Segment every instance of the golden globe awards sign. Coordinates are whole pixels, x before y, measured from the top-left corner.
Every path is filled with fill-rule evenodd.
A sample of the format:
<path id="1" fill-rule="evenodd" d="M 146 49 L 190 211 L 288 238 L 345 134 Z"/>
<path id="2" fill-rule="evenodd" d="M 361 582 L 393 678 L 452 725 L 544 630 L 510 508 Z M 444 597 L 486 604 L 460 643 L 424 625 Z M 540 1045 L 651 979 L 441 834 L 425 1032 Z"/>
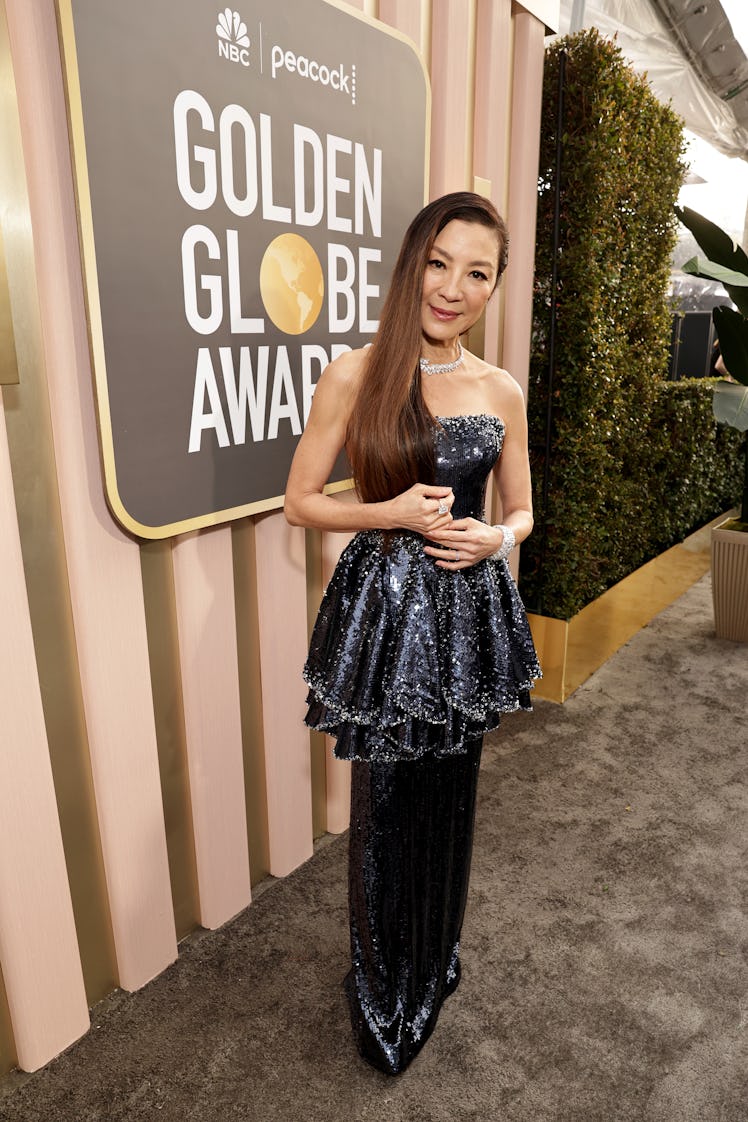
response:
<path id="1" fill-rule="evenodd" d="M 236 9 L 198 0 L 58 0 L 68 89 L 106 489 L 112 512 L 127 529 L 143 537 L 160 537 L 280 505 L 291 458 L 307 418 L 317 380 L 331 358 L 371 340 L 404 228 L 423 203 L 428 89 L 420 59 L 406 39 L 325 0 L 238 0 Z M 347 472 L 341 461 L 334 478 L 341 481 Z"/>

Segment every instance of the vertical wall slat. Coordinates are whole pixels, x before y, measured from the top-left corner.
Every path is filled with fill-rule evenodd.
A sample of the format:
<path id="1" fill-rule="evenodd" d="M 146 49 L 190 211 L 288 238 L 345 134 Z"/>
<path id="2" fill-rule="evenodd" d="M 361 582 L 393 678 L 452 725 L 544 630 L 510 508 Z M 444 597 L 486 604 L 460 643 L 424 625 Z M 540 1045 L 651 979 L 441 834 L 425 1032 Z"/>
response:
<path id="1" fill-rule="evenodd" d="M 423 57 L 428 57 L 430 40 L 430 15 L 428 11 L 428 4 L 420 0 L 379 0 L 379 20 L 398 30 L 410 38 L 419 49 Z"/>
<path id="2" fill-rule="evenodd" d="M 127 989 L 139 988 L 177 956 L 158 768 L 138 546 L 116 527 L 106 507 L 102 489 L 63 88 L 53 0 L 6 0 L 36 253 L 37 282 L 69 579 L 93 778 L 120 984 Z"/>
<path id="3" fill-rule="evenodd" d="M 432 115 L 430 196 L 434 198 L 449 191 L 462 190 L 472 185 L 473 136 L 472 128 L 475 31 L 475 0 L 434 0 L 432 19 L 431 52 Z"/>
<path id="4" fill-rule="evenodd" d="M 264 722 L 262 708 L 255 530 L 254 519 L 245 518 L 233 523 L 232 530 L 237 643 L 244 766 L 244 782 L 251 885 L 256 884 L 268 874 L 270 866 L 264 752 Z"/>
<path id="5" fill-rule="evenodd" d="M 330 833 L 341 833 L 348 828 L 350 820 L 350 764 L 344 761 L 336 760 L 333 755 L 334 739 L 326 736 L 327 747 L 326 766 L 326 827 Z M 342 552 L 353 537 L 354 533 L 324 533 L 322 537 L 322 570 L 323 584 L 327 585 Z M 339 501 L 351 503 L 357 502 L 353 490 L 340 493 L 337 497 Z"/>
<path id="6" fill-rule="evenodd" d="M 0 221 L 4 234 L 19 384 L 4 388 L 6 427 L 26 585 L 46 731 L 82 966 L 89 1005 L 100 999 L 116 985 L 116 962 L 95 801 L 70 595 L 42 340 L 31 224 L 15 84 L 4 4 L 0 4 Z"/>
<path id="7" fill-rule="evenodd" d="M 306 547 L 304 529 L 290 527 L 281 512 L 257 517 L 255 535 L 263 716 L 264 720 L 270 871 L 276 877 L 288 874 L 312 854 L 312 801 L 309 733 L 303 723 L 306 692 L 301 673 L 307 650 Z"/>
<path id="8" fill-rule="evenodd" d="M 351 766 L 349 762 L 336 759 L 333 754 L 334 742 L 333 737 L 325 736 L 327 753 L 326 760 L 326 828 L 329 833 L 339 834 L 348 829 L 350 822 L 350 785 L 351 781 L 350 770 Z"/>
<path id="9" fill-rule="evenodd" d="M 328 830 L 327 799 L 327 760 L 329 753 L 327 737 L 321 732 L 310 730 L 312 814 L 313 838 L 318 838 Z M 305 533 L 306 557 L 307 630 L 310 637 L 316 620 L 324 589 L 322 548 L 323 532 L 307 528 Z"/>
<path id="10" fill-rule="evenodd" d="M 528 387 L 537 201 L 537 177 L 538 173 L 544 56 L 544 24 L 529 13 L 519 12 L 514 17 L 515 28 L 509 182 L 508 219 L 512 237 L 512 264 L 506 275 L 505 320 L 512 327 L 505 335 L 503 347 L 503 362 L 526 392 Z"/>
<path id="11" fill-rule="evenodd" d="M 230 529 L 221 527 L 183 535 L 174 542 L 173 559 L 186 741 L 201 925 L 211 928 L 218 927 L 249 904 L 250 885 L 245 803 L 234 596 L 232 539 Z"/>
<path id="12" fill-rule="evenodd" d="M 36 1070 L 84 1033 L 90 1024 L 58 818 L 37 673 L 16 517 L 1 391 L 0 394 L 0 636 L 0 768 L 0 959 L 19 1065 L 27 1071 Z"/>
<path id="13" fill-rule="evenodd" d="M 163 539 L 142 543 L 140 552 L 159 763 L 170 874 L 177 938 L 181 939 L 199 926 L 199 903 L 192 814 L 190 798 L 182 683 L 171 539 Z"/>
<path id="14" fill-rule="evenodd" d="M 474 173 L 490 182 L 490 197 L 502 215 L 506 214 L 508 186 L 509 111 L 511 102 L 512 0 L 478 0 L 477 13 L 474 133 Z M 484 357 L 486 361 L 495 365 L 499 363 L 502 286 L 494 295 L 486 310 Z"/>

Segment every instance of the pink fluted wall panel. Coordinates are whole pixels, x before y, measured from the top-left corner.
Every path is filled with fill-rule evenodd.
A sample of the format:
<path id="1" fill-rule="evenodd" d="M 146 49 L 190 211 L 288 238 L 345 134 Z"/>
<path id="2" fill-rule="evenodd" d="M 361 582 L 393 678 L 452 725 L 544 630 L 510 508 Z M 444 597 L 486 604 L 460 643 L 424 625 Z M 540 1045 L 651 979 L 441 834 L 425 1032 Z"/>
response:
<path id="1" fill-rule="evenodd" d="M 474 131 L 474 175 L 488 180 L 491 186 L 490 197 L 501 214 L 505 216 L 507 207 L 509 120 L 511 97 L 512 0 L 478 0 L 476 46 Z M 494 293 L 486 311 L 484 359 L 495 365 L 499 364 L 502 288 Z"/>
<path id="2" fill-rule="evenodd" d="M 327 737 L 326 795 L 327 799 L 327 830 L 332 833 L 341 833 L 347 829 L 350 821 L 350 764 L 344 761 L 336 760 L 333 755 L 334 738 Z M 342 552 L 354 535 L 350 534 L 327 533 L 322 535 L 322 565 L 323 585 L 327 585 Z M 348 491 L 337 496 L 340 501 L 354 503 L 356 499 L 353 491 Z"/>
<path id="3" fill-rule="evenodd" d="M 544 24 L 531 15 L 520 11 L 515 17 L 515 42 L 513 68 L 513 91 L 510 147 L 508 221 L 512 236 L 512 264 L 506 275 L 505 313 L 506 330 L 503 351 L 503 362 L 527 393 L 529 370 L 537 199 L 537 184 L 544 56 Z"/>
<path id="4" fill-rule="evenodd" d="M 472 130 L 475 22 L 475 0 L 434 0 L 432 12 L 431 61 L 432 106 L 430 198 L 434 198 L 450 191 L 472 188 L 473 135 Z"/>
<path id="5" fill-rule="evenodd" d="M 506 209 L 509 121 L 511 100 L 512 6 L 511 0 L 477 0 L 474 135 L 474 174 L 491 182 L 491 197 L 501 212 Z"/>
<path id="6" fill-rule="evenodd" d="M 221 527 L 182 536 L 174 542 L 173 560 L 190 795 L 199 896 L 199 919 L 203 926 L 215 929 L 244 908 L 251 901 L 241 729 L 231 530 Z"/>
<path id="7" fill-rule="evenodd" d="M 430 0 L 380 0 L 379 5 L 378 17 L 380 21 L 396 29 L 410 38 L 419 49 L 423 56 L 428 58 L 430 39 Z"/>
<path id="8" fill-rule="evenodd" d="M 127 989 L 138 988 L 168 965 L 177 954 L 158 766 L 138 546 L 117 528 L 106 506 L 102 488 L 65 107 L 53 0 L 6 0 L 36 256 L 37 283 L 68 568 L 87 729 L 120 984 Z"/>
<path id="9" fill-rule="evenodd" d="M 285 876 L 310 856 L 313 849 L 310 740 L 304 721 L 306 689 L 301 674 L 307 650 L 305 537 L 303 529 L 288 526 L 281 511 L 257 518 L 255 531 L 263 716 L 264 720 L 270 871 L 275 876 Z"/>
<path id="10" fill-rule="evenodd" d="M 329 833 L 339 834 L 348 829 L 350 822 L 350 762 L 338 760 L 333 756 L 334 738 L 326 737 L 327 752 L 326 763 L 326 828 Z"/>
<path id="11" fill-rule="evenodd" d="M 89 1019 L 56 803 L 37 674 L 12 486 L 1 390 L 0 395 L 0 659 L 0 770 L 0 957 L 19 1064 L 26 1071 L 35 1071 L 88 1030 Z"/>

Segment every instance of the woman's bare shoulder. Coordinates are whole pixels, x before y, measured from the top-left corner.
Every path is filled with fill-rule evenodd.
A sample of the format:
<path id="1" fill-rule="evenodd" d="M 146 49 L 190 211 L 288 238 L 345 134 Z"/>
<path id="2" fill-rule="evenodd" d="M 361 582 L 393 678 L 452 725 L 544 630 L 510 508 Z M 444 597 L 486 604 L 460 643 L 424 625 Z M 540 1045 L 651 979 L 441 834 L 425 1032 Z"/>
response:
<path id="1" fill-rule="evenodd" d="M 519 408 L 524 412 L 525 406 L 524 394 L 519 384 L 509 371 L 471 356 L 475 359 L 476 368 L 481 378 L 486 399 L 491 403 L 492 411 L 506 419 Z"/>
<path id="2" fill-rule="evenodd" d="M 329 363 L 321 375 L 315 391 L 315 395 L 321 391 L 324 395 L 332 394 L 340 398 L 353 400 L 358 390 L 368 354 L 368 347 L 344 352 Z"/>
<path id="3" fill-rule="evenodd" d="M 524 395 L 522 389 L 517 381 L 510 372 L 502 368 L 496 367 L 489 367 L 491 381 L 496 392 L 500 393 L 515 403 L 520 403 L 524 405 Z"/>
<path id="4" fill-rule="evenodd" d="M 359 379 L 365 367 L 369 352 L 369 348 L 364 347 L 345 351 L 329 363 L 324 373 L 331 380 L 342 382 Z"/>
<path id="5" fill-rule="evenodd" d="M 312 408 L 307 428 L 314 428 L 319 424 L 341 426 L 345 426 L 353 408 L 360 384 L 367 357 L 367 350 L 363 348 L 344 352 L 329 363 L 322 373 L 315 387 Z"/>

